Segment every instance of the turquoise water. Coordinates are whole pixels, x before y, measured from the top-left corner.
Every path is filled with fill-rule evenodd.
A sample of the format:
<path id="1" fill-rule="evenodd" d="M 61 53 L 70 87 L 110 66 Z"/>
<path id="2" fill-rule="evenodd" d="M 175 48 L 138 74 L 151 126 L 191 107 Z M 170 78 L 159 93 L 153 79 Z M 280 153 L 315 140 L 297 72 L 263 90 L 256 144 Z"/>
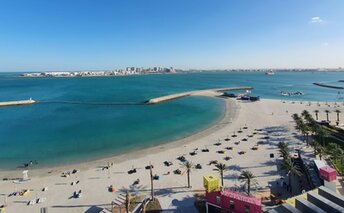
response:
<path id="1" fill-rule="evenodd" d="M 135 149 L 147 147 L 184 137 L 208 127 L 215 122 L 223 115 L 224 109 L 223 100 L 205 97 L 188 97 L 156 105 L 128 105 L 118 106 L 96 105 L 81 105 L 54 103 L 44 103 L 28 106 L 6 107 L 0 108 L 0 169 L 11 169 L 25 162 L 36 159 L 41 167 L 101 158 Z M 315 86 L 311 83 L 320 81 L 334 83 L 338 80 L 344 79 L 344 73 L 320 73 L 304 72 L 300 73 L 280 72 L 273 76 L 267 76 L 262 73 L 219 73 L 204 73 L 115 77 L 63 78 L 20 78 L 12 73 L 0 73 L 0 101 L 17 100 L 32 98 L 36 100 L 50 101 L 54 100 L 104 102 L 141 102 L 151 98 L 174 93 L 198 89 L 202 89 L 237 86 L 250 86 L 254 87 L 253 95 L 259 95 L 264 98 L 281 98 L 288 99 L 279 95 L 280 90 L 297 91 L 303 91 L 305 96 L 291 98 L 297 100 L 336 101 L 337 90 Z"/>

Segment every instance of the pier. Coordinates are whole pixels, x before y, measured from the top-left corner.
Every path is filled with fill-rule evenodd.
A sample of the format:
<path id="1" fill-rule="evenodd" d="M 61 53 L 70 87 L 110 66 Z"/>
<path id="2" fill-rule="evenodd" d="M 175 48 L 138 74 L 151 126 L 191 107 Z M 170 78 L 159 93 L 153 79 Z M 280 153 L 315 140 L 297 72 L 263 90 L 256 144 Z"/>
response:
<path id="1" fill-rule="evenodd" d="M 148 104 L 155 104 L 167 101 L 184 97 L 189 96 L 213 96 L 222 95 L 218 93 L 222 93 L 226 91 L 246 90 L 252 90 L 252 87 L 234 87 L 232 88 L 220 88 L 214 89 L 198 90 L 180 93 L 176 94 L 168 95 L 151 99 L 146 101 L 145 103 Z"/>
<path id="2" fill-rule="evenodd" d="M 10 106 L 23 105 L 27 105 L 37 103 L 35 100 L 29 99 L 30 100 L 26 100 L 12 101 L 0 102 L 0 107 Z"/>
<path id="3" fill-rule="evenodd" d="M 77 101 L 55 100 L 46 100 L 36 101 L 31 99 L 27 100 L 0 102 L 0 107 L 11 106 L 26 105 L 38 103 L 47 104 L 67 104 L 90 105 L 114 105 L 112 106 L 119 105 L 147 105 L 156 104 L 188 96 L 209 96 L 213 97 L 222 95 L 225 91 L 248 90 L 252 90 L 252 87 L 234 87 L 232 88 L 222 88 L 212 89 L 198 90 L 185 92 L 174 94 L 159 97 L 155 98 L 142 102 L 97 102 Z"/>
<path id="4" fill-rule="evenodd" d="M 344 89 L 344 87 L 331 85 L 320 83 L 313 83 L 313 84 L 321 87 L 325 87 L 335 89 Z M 340 80 L 339 82 L 341 82 Z"/>

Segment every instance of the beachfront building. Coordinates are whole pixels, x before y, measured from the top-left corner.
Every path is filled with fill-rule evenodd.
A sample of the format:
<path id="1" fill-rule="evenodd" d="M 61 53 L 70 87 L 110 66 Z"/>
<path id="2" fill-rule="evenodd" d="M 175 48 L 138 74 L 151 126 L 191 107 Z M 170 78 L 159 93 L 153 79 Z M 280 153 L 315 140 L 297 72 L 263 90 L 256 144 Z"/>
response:
<path id="1" fill-rule="evenodd" d="M 206 192 L 206 212 L 208 213 L 210 208 L 220 210 L 221 212 L 242 213 L 261 213 L 262 211 L 262 206 L 260 198 L 252 197 L 233 191 L 229 190 L 225 190 L 227 189 L 215 192 Z"/>
<path id="2" fill-rule="evenodd" d="M 262 207 L 261 200 L 258 198 L 245 195 L 238 192 L 220 188 L 220 182 L 218 178 L 213 175 L 203 176 L 203 184 L 206 190 L 206 195 L 205 193 L 206 201 L 206 212 L 212 212 L 217 211 L 221 212 L 242 213 L 262 213 Z"/>
<path id="3" fill-rule="evenodd" d="M 338 194 L 331 189 L 323 186 L 300 195 L 288 199 L 281 205 L 267 212 L 274 213 L 297 212 L 313 212 L 324 213 L 328 212 L 335 213 L 340 213 L 344 212 L 344 197 Z"/>

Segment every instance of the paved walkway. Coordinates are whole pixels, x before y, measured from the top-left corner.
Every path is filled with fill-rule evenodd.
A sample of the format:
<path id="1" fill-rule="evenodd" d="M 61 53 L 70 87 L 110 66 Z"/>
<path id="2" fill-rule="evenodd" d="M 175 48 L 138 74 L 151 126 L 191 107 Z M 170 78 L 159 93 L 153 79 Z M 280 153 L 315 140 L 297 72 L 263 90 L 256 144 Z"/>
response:
<path id="1" fill-rule="evenodd" d="M 184 192 L 178 192 L 162 195 L 157 196 L 158 199 L 163 210 L 163 212 L 178 212 L 183 213 L 181 212 L 190 213 L 196 213 L 198 212 L 194 205 L 195 200 L 194 195 L 194 193 L 190 191 L 188 192 L 182 191 Z"/>

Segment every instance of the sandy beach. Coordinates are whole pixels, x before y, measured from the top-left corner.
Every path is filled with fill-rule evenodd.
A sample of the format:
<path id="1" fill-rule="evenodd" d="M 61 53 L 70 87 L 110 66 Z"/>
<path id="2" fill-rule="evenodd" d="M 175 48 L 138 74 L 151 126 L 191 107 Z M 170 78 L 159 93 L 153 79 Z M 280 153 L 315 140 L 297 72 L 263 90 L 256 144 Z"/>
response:
<path id="1" fill-rule="evenodd" d="M 296 102 L 276 100 L 263 100 L 256 102 L 244 102 L 231 99 L 223 99 L 226 105 L 226 111 L 222 119 L 210 128 L 180 140 L 114 157 L 85 163 L 33 170 L 29 170 L 30 180 L 16 185 L 12 180 L 0 181 L 0 205 L 7 203 L 6 212 L 39 212 L 40 207 L 48 207 L 50 213 L 59 212 L 84 212 L 92 206 L 107 206 L 119 196 L 129 190 L 135 195 L 148 195 L 150 191 L 150 181 L 149 170 L 144 168 L 151 163 L 154 167 L 153 172 L 161 178 L 155 182 L 156 195 L 159 199 L 163 208 L 173 208 L 187 199 L 191 199 L 194 191 L 203 190 L 202 183 L 202 176 L 210 174 L 218 175 L 214 170 L 215 165 L 209 165 L 209 161 L 216 160 L 225 164 L 230 168 L 225 173 L 224 187 L 235 187 L 239 188 L 243 185 L 237 180 L 241 170 L 249 170 L 257 176 L 258 184 L 253 190 L 256 194 L 262 193 L 268 190 L 270 182 L 281 177 L 276 164 L 276 157 L 278 153 L 276 145 L 281 141 L 285 141 L 293 147 L 305 147 L 295 133 L 291 116 L 294 113 L 300 113 L 306 109 L 313 115 L 315 109 L 319 109 L 319 120 L 326 120 L 325 108 L 331 110 L 330 119 L 335 123 L 336 116 L 333 111 L 337 109 L 344 110 L 344 105 L 339 105 L 320 103 L 320 107 L 316 102 Z M 186 175 L 177 156 L 183 156 L 194 164 L 201 164 L 203 169 L 193 169 L 191 175 L 191 189 L 186 188 L 187 182 Z M 7 178 L 22 177 L 22 170 L 14 171 L 0 171 L 0 178 Z M 31 190 L 26 196 L 6 196 L 12 193 L 25 189 Z M 28 206 L 27 202 L 37 198 L 43 198 L 44 202 Z M 67 177 L 61 177 L 62 172 L 70 171 L 74 169 L 81 170 Z M 82 198 L 72 198 L 73 192 L 82 190 Z M 108 190 L 111 184 L 118 190 L 114 193 Z M 179 168 L 183 174 L 177 175 L 172 172 Z M 128 170 L 136 168 L 137 172 L 133 174 L 128 174 Z M 170 161 L 174 164 L 170 166 L 164 165 L 164 161 Z M 108 163 L 113 164 L 109 169 L 103 169 Z M 251 150 L 254 145 L 258 145 L 258 150 Z M 132 185 L 137 179 L 141 180 L 138 184 Z M 210 152 L 202 152 L 206 147 Z M 225 151 L 222 155 L 217 151 Z M 269 154 L 275 154 L 272 159 Z M 241 150 L 246 153 L 240 155 Z M 231 160 L 224 160 L 227 156 Z M 48 190 L 42 191 L 45 186 Z"/>

